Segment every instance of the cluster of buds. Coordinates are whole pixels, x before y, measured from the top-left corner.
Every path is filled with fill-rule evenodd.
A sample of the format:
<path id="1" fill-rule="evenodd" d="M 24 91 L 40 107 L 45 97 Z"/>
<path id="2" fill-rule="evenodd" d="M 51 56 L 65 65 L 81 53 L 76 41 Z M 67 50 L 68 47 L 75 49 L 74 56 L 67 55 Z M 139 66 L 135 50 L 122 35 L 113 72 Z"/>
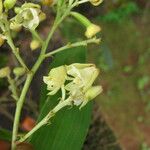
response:
<path id="1" fill-rule="evenodd" d="M 95 66 L 94 64 L 82 64 L 76 63 L 68 66 L 66 65 L 62 66 L 52 69 L 48 75 L 49 76 L 44 76 L 43 80 L 47 85 L 48 95 L 53 95 L 57 93 L 61 88 L 62 92 L 62 100 L 65 100 L 66 95 L 68 96 L 67 98 L 71 99 L 72 103 L 77 106 L 81 106 L 79 107 L 81 108 L 86 105 L 89 101 L 93 99 L 102 92 L 102 87 L 100 86 L 92 86 L 99 73 L 99 71 Z"/>
<path id="2" fill-rule="evenodd" d="M 0 78 L 9 78 L 11 73 L 11 69 L 8 67 L 4 67 L 0 69 Z M 24 75 L 26 71 L 23 67 L 17 67 L 13 69 L 13 74 L 17 77 Z"/>
<path id="3" fill-rule="evenodd" d="M 43 21 L 46 17 L 45 12 L 44 14 L 41 10 L 41 6 L 37 4 L 30 3 L 26 3 L 24 4 L 20 7 L 16 7 L 15 10 L 15 11 L 17 15 L 13 18 L 11 20 L 10 29 L 14 30 L 15 31 L 19 31 L 22 26 L 30 30 L 35 30 L 41 21 Z"/>

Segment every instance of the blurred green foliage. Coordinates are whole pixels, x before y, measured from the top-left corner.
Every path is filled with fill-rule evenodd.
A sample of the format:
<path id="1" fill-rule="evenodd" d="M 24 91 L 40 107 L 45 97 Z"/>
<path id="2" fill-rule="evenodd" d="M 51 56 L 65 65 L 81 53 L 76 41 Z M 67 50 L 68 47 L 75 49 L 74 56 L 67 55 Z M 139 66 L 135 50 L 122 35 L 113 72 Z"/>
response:
<path id="1" fill-rule="evenodd" d="M 6 64 L 8 60 L 6 56 L 7 55 L 1 54 L 0 55 L 0 68 L 4 67 Z"/>
<path id="2" fill-rule="evenodd" d="M 132 14 L 137 13 L 140 11 L 140 10 L 137 4 L 135 3 L 137 2 L 126 2 L 128 3 L 123 3 L 120 7 L 116 8 L 113 10 L 108 12 L 108 13 L 101 17 L 101 20 L 105 22 L 115 22 L 120 23 L 125 20 L 125 19 L 130 17 Z"/>
<path id="3" fill-rule="evenodd" d="M 141 150 L 150 150 L 150 147 L 146 144 L 148 143 L 143 142 L 145 143 L 142 143 L 141 148 Z"/>
<path id="4" fill-rule="evenodd" d="M 99 58 L 98 56 L 96 64 L 98 65 L 99 69 L 100 68 L 104 71 L 106 72 L 112 69 L 113 69 L 114 65 L 114 62 L 111 50 L 109 49 L 111 48 L 107 47 L 109 46 L 103 43 L 102 45 L 101 43 L 100 49 L 98 54 Z"/>
<path id="5" fill-rule="evenodd" d="M 150 77 L 146 75 L 142 77 L 138 80 L 138 88 L 139 90 L 143 90 L 145 86 L 149 83 L 150 79 Z"/>

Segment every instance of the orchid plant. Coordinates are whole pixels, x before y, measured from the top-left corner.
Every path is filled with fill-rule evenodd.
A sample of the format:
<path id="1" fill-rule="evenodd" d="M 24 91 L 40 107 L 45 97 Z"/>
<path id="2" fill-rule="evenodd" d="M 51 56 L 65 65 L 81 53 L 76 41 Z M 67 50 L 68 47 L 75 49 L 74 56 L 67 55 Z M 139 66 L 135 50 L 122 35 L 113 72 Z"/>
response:
<path id="1" fill-rule="evenodd" d="M 43 77 L 43 81 L 47 86 L 48 95 L 55 95 L 59 91 L 61 91 L 61 97 L 59 103 L 39 122 L 37 124 L 34 128 L 25 135 L 18 138 L 18 131 L 21 113 L 27 93 L 35 74 L 44 60 L 45 59 L 54 55 L 55 54 L 70 48 L 82 46 L 86 46 L 91 43 L 100 44 L 100 39 L 96 37 L 96 34 L 102 30 L 98 25 L 93 24 L 89 19 L 77 12 L 71 11 L 76 7 L 82 4 L 89 2 L 93 5 L 97 6 L 102 3 L 102 0 L 44 0 L 40 3 L 28 3 L 26 2 L 19 7 L 17 0 L 0 0 L 0 48 L 5 42 L 9 45 L 12 52 L 19 63 L 19 66 L 14 67 L 13 69 L 7 66 L 0 69 L 0 78 L 7 78 L 9 85 L 9 90 L 11 91 L 12 97 L 16 103 L 16 109 L 14 119 L 12 139 L 11 150 L 16 150 L 17 146 L 17 143 L 23 142 L 26 140 L 40 128 L 48 123 L 51 118 L 60 110 L 64 107 L 73 105 L 78 106 L 80 110 L 90 101 L 102 92 L 102 86 L 93 86 L 94 80 L 98 77 L 99 73 L 99 69 L 93 64 L 84 64 L 76 63 L 68 65 L 64 65 L 51 69 L 48 75 Z M 70 43 L 51 52 L 47 52 L 48 45 L 52 38 L 56 30 L 66 17 L 72 17 L 75 19 L 85 27 L 85 34 L 86 40 L 73 43 Z M 33 39 L 30 44 L 31 51 L 40 48 L 41 50 L 40 54 L 37 59 L 34 65 L 30 69 L 26 64 L 21 55 L 19 47 L 15 47 L 14 39 L 12 35 L 14 33 L 19 34 L 23 28 L 32 34 Z M 48 35 L 46 39 L 42 39 L 40 35 L 37 30 L 37 28 L 42 21 L 46 19 L 46 14 L 42 10 L 42 5 L 46 5 L 46 7 L 52 7 L 56 14 L 55 20 L 52 26 L 49 31 Z M 17 87 L 16 80 L 23 76 L 27 77 L 22 88 L 18 90 L 18 85 Z M 12 18 L 10 12 L 15 12 Z"/>

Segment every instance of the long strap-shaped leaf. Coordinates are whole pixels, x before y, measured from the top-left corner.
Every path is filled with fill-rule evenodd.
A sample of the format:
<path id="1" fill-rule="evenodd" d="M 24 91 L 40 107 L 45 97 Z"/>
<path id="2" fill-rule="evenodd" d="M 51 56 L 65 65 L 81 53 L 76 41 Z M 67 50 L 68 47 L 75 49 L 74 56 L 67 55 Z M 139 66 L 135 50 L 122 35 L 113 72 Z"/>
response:
<path id="1" fill-rule="evenodd" d="M 36 150 L 79 150 L 81 149 L 87 133 L 90 121 L 92 104 L 88 104 L 86 107 L 81 110 L 78 109 L 78 107 L 70 108 L 65 108 L 62 110 L 54 117 L 49 125 L 45 126 L 40 129 L 33 135 L 31 139 L 31 143 L 34 145 Z M 74 49 L 70 49 L 61 53 L 57 54 L 54 61 L 51 66 L 51 67 L 55 67 L 60 65 L 74 63 L 74 62 L 83 63 L 85 62 L 86 53 L 86 49 L 84 48 L 78 48 Z M 45 102 L 45 97 L 44 95 L 42 101 L 46 103 L 43 106 L 39 119 L 40 120 L 57 103 L 57 100 L 59 96 L 57 95 L 58 96 L 53 96 L 51 97 Z M 44 90 L 43 91 L 45 94 Z"/>

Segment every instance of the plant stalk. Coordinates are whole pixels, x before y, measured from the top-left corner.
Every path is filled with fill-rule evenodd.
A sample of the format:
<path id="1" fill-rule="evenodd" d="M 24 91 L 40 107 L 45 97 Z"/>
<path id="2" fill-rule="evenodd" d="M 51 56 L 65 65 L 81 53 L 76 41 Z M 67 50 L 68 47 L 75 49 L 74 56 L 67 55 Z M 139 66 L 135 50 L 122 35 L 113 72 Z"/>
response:
<path id="1" fill-rule="evenodd" d="M 20 118 L 21 114 L 21 111 L 24 103 L 25 97 L 29 88 L 31 82 L 33 77 L 33 74 L 31 73 L 27 75 L 27 78 L 23 88 L 22 92 L 18 101 L 17 102 L 15 115 L 13 127 L 12 141 L 11 145 L 12 143 L 12 150 L 16 150 L 16 143 L 18 131 Z"/>
<path id="2" fill-rule="evenodd" d="M 29 73 L 28 72 L 27 78 L 22 91 L 21 94 L 21 95 L 17 103 L 16 109 L 14 122 L 13 127 L 13 133 L 12 137 L 11 150 L 16 150 L 16 144 L 18 131 L 20 118 L 21 114 L 21 112 L 25 99 L 27 93 L 29 88 L 34 75 L 38 69 L 45 58 L 44 56 L 46 52 L 48 45 L 55 31 L 58 26 L 63 20 L 66 16 L 65 14 L 65 16 L 63 15 L 58 22 L 56 19 L 53 26 L 52 27 L 52 28 L 49 33 L 47 39 L 42 45 L 42 49 L 40 54 L 36 62 Z"/>
<path id="3" fill-rule="evenodd" d="M 72 104 L 71 98 L 69 98 L 65 100 L 60 102 L 61 103 L 57 103 L 59 104 L 55 106 L 54 109 L 51 110 L 38 124 L 30 131 L 17 142 L 23 142 L 36 132 L 36 131 L 44 125 L 48 124 L 48 123 L 52 117 L 54 117 L 57 112 L 63 108 Z"/>
<path id="4" fill-rule="evenodd" d="M 100 44 L 100 39 L 93 38 L 91 39 L 79 42 L 71 43 L 68 44 L 53 51 L 46 54 L 45 53 L 45 57 L 49 57 L 57 53 L 71 48 L 83 46 L 87 46 L 87 44 L 94 43 L 98 44 L 99 42 Z"/>

